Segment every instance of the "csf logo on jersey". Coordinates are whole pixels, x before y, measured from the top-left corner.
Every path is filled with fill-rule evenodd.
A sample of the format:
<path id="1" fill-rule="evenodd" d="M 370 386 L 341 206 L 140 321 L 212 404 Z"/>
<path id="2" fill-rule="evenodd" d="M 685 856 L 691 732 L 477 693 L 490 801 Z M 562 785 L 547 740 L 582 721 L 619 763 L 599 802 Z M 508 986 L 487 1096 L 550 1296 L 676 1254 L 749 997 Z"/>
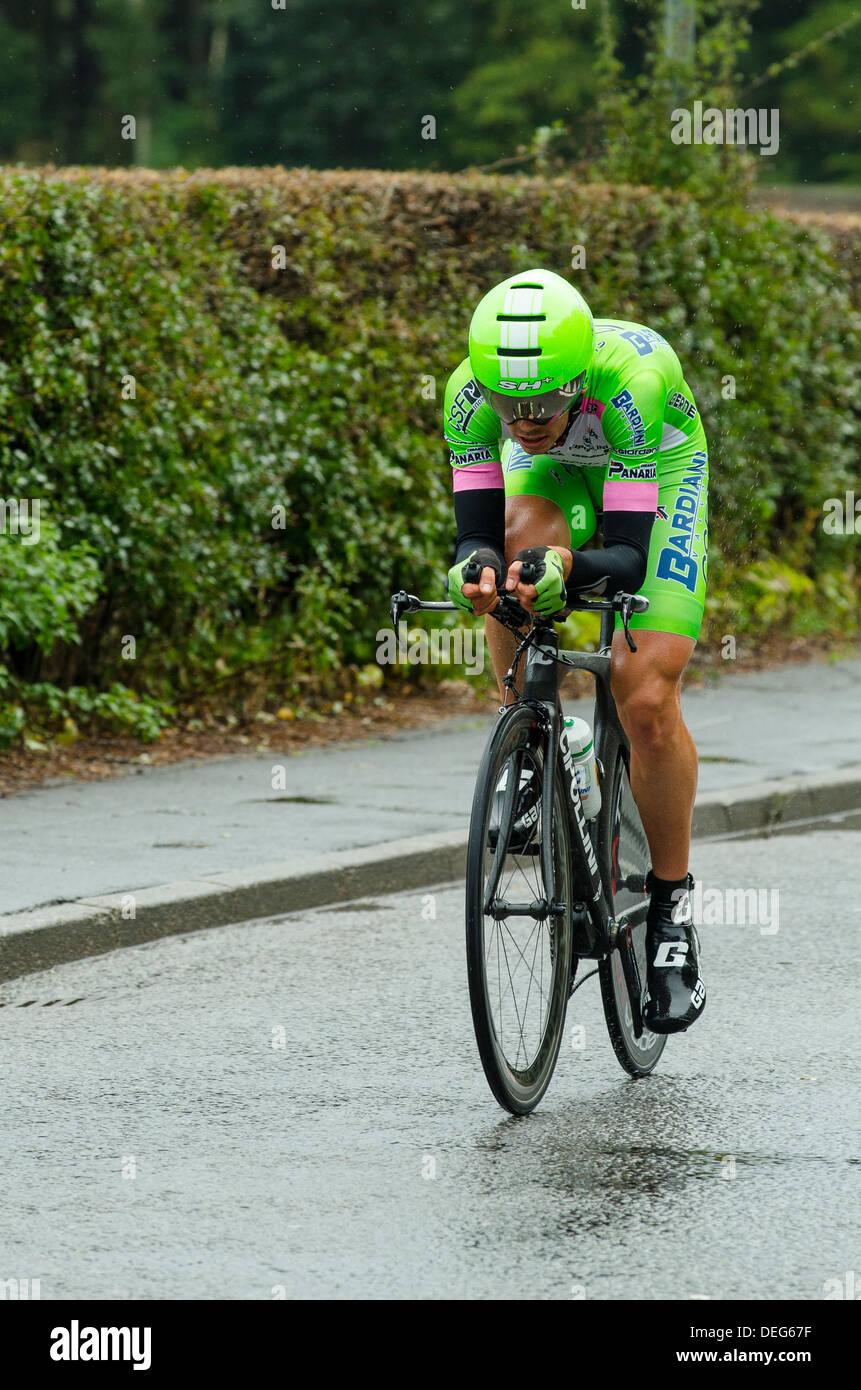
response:
<path id="1" fill-rule="evenodd" d="M 549 383 L 553 382 L 553 376 L 548 376 L 541 379 L 537 379 L 530 381 L 500 380 L 498 387 L 499 390 L 507 390 L 523 392 L 526 391 L 533 391 L 538 392 Z"/>
<path id="2" fill-rule="evenodd" d="M 483 398 L 477 382 L 472 379 L 467 381 L 454 397 L 452 401 L 449 413 L 450 424 L 458 431 L 464 433 L 476 410 L 483 403 Z"/>

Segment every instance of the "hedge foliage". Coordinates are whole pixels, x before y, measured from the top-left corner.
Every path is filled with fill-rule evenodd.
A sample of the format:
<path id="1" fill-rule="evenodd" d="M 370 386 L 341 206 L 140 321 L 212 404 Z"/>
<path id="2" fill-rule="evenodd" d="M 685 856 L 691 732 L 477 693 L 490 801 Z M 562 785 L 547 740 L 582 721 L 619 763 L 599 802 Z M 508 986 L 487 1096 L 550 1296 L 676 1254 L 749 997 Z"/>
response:
<path id="1" fill-rule="evenodd" d="M 858 474 L 858 319 L 850 283 L 821 232 L 738 206 L 707 207 L 682 193 L 523 178 L 265 170 L 176 173 L 6 169 L 0 179 L 0 499 L 40 499 L 43 529 L 38 545 L 0 534 L 0 740 L 64 720 L 129 727 L 146 736 L 206 695 L 252 707 L 268 698 L 299 701 L 336 689 L 348 670 L 371 664 L 393 587 L 438 592 L 449 557 L 453 525 L 440 413 L 446 377 L 464 354 L 471 307 L 488 287 L 514 270 L 540 264 L 570 275 L 597 313 L 642 320 L 664 333 L 678 351 L 704 417 L 712 461 L 709 633 L 761 631 L 777 620 L 798 631 L 850 630 L 857 619 L 854 535 L 830 536 L 822 528 L 823 501 L 851 490 Z M 571 270 L 572 246 L 585 248 L 585 268 Z"/>

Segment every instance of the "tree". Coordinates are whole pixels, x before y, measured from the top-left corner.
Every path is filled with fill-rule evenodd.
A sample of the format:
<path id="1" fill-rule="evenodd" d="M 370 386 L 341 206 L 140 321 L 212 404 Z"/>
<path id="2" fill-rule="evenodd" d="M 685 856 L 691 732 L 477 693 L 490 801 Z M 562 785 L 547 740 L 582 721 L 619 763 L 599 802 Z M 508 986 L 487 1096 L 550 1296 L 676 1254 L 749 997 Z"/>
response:
<path id="1" fill-rule="evenodd" d="M 758 40 L 745 66 L 749 77 L 746 99 L 780 110 L 781 151 L 773 166 L 762 172 L 779 182 L 844 180 L 861 181 L 861 151 L 857 142 L 861 107 L 858 94 L 858 74 L 861 70 L 861 14 L 856 0 L 789 0 L 763 0 L 757 18 Z"/>
<path id="2" fill-rule="evenodd" d="M 536 127 L 565 127 L 564 155 L 571 160 L 582 154 L 585 143 L 591 139 L 598 85 L 593 65 L 597 26 L 595 6 L 577 9 L 554 0 L 532 0 L 528 7 L 516 0 L 498 0 L 478 54 L 479 60 L 456 89 L 452 104 L 459 123 L 452 145 L 452 153 L 462 165 L 482 165 L 530 147 Z"/>
<path id="3" fill-rule="evenodd" d="M 421 6 L 401 9 L 381 0 L 365 0 L 361 6 L 322 4 L 317 0 L 290 0 L 288 10 L 236 14 L 225 76 L 225 155 L 234 162 L 387 167 L 450 166 L 458 119 L 451 94 L 473 65 L 484 27 L 493 11 L 492 0 L 473 0 L 467 7 L 458 0 L 428 0 Z M 432 115 L 436 124 L 435 139 L 422 140 L 422 119 Z"/>
<path id="4" fill-rule="evenodd" d="M 691 151 L 665 144 L 661 123 L 691 74 L 684 37 L 692 13 L 696 37 L 695 98 L 779 108 L 781 148 L 775 157 L 756 161 L 757 174 L 776 180 L 861 179 L 861 155 L 856 148 L 861 31 L 856 0 L 680 0 L 585 0 L 452 0 L 426 0 L 422 6 L 397 5 L 394 0 L 286 0 L 279 11 L 258 0 L 0 0 L 0 158 L 38 162 L 217 166 L 225 163 L 397 168 L 527 167 L 585 170 L 602 149 L 606 175 L 681 181 L 703 164 Z M 122 140 L 119 123 L 126 114 L 137 118 L 137 140 Z M 725 62 L 728 54 L 743 76 L 736 82 Z"/>

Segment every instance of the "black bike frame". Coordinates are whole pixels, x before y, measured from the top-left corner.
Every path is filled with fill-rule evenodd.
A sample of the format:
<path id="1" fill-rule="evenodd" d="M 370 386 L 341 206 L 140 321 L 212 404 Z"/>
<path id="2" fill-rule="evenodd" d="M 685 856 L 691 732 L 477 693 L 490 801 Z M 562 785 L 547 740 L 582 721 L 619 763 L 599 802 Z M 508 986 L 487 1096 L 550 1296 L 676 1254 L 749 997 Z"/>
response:
<path id="1" fill-rule="evenodd" d="M 582 893 L 590 953 L 597 948 L 600 955 L 611 946 L 611 924 L 597 857 L 583 810 L 570 753 L 561 741 L 561 706 L 559 696 L 559 665 L 577 665 L 587 669 L 587 662 L 602 661 L 600 656 L 589 654 L 560 654 L 557 633 L 551 624 L 541 624 L 534 640 L 527 650 L 521 701 L 533 707 L 538 717 L 545 743 L 545 776 L 543 780 L 542 824 L 544 831 L 541 844 L 542 870 L 550 902 L 555 898 L 551 836 L 553 786 L 557 777 L 562 779 L 569 821 L 572 861 L 578 892 Z M 609 655 L 603 659 L 609 674 Z"/>
<path id="2" fill-rule="evenodd" d="M 619 924 L 611 918 L 606 902 L 611 894 L 611 883 L 603 883 L 599 864 L 612 862 L 612 845 L 604 842 L 613 829 L 609 822 L 610 807 L 590 825 L 585 818 L 570 755 L 560 738 L 562 713 L 559 697 L 560 667 L 589 671 L 595 678 L 596 693 L 593 735 L 595 751 L 602 773 L 613 767 L 620 749 L 628 762 L 630 745 L 620 722 L 610 687 L 611 645 L 614 628 L 614 614 L 605 610 L 601 615 L 599 649 L 596 653 L 559 651 L 558 634 L 552 625 L 544 623 L 527 651 L 521 700 L 533 706 L 538 716 L 545 742 L 545 767 L 555 766 L 566 792 L 572 856 L 576 879 L 584 898 L 574 905 L 585 937 L 583 954 L 597 958 L 608 952 L 615 943 Z M 541 838 L 542 869 L 553 900 L 555 888 L 549 832 Z M 543 779 L 542 825 L 550 827 L 554 776 Z M 559 761 L 552 761 L 548 750 L 559 749 Z M 632 926 L 638 924 L 630 912 L 623 915 Z"/>
<path id="3" fill-rule="evenodd" d="M 606 899 L 611 898 L 611 883 L 603 883 L 599 863 L 610 863 L 612 847 L 606 843 L 608 817 L 603 807 L 592 832 L 585 819 L 570 754 L 560 739 L 562 714 L 559 692 L 559 666 L 589 671 L 596 680 L 596 702 L 593 735 L 595 751 L 603 771 L 613 767 L 620 747 L 628 761 L 629 744 L 618 717 L 610 686 L 611 648 L 616 611 L 622 612 L 625 635 L 631 650 L 636 650 L 627 628 L 629 613 L 645 611 L 649 604 L 624 595 L 624 609 L 616 610 L 587 602 L 577 606 L 580 611 L 601 611 L 599 650 L 595 653 L 559 650 L 558 633 L 551 619 L 537 620 L 527 637 L 526 656 L 520 701 L 533 707 L 545 746 L 545 766 L 552 774 L 543 778 L 541 860 L 549 912 L 556 910 L 551 833 L 554 785 L 557 777 L 562 779 L 568 811 L 573 866 L 582 898 L 573 903 L 578 926 L 582 925 L 585 942 L 581 954 L 595 958 L 605 955 L 614 947 L 622 918 L 633 926 L 639 911 L 623 913 L 618 921 L 611 918 Z M 392 597 L 392 619 L 396 632 L 401 613 L 421 610 L 452 610 L 451 602 L 424 602 L 402 591 Z M 503 820 L 510 832 L 517 777 L 510 778 Z M 510 607 L 526 620 L 528 616 L 512 598 L 505 596 Z M 514 665 L 505 683 L 512 688 Z M 499 716 L 503 718 L 510 706 L 506 705 Z M 496 856 L 498 864 L 504 857 L 504 851 Z"/>

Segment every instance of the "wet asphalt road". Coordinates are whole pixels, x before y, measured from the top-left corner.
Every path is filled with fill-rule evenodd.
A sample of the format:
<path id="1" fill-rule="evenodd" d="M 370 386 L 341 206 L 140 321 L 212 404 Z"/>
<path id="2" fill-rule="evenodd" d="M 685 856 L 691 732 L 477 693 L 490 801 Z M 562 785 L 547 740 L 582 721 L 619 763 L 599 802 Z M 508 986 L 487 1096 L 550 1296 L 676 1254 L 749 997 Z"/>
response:
<path id="1" fill-rule="evenodd" d="M 465 979 L 460 889 L 203 932 L 76 963 L 0 986 L 0 1051 L 4 1080 L 0 1279 L 41 1279 L 41 1298 L 268 1299 L 276 1297 L 543 1299 L 820 1298 L 850 1271 L 861 1288 L 861 1083 L 859 985 L 861 832 L 846 830 L 697 846 L 692 865 L 705 887 L 780 889 L 777 932 L 770 897 L 761 925 L 704 925 L 700 931 L 709 999 L 702 1021 L 684 1037 L 670 1040 L 655 1076 L 633 1083 L 618 1067 L 607 1040 L 596 980 L 574 995 L 558 1069 L 540 1109 L 523 1121 L 501 1112 L 486 1086 L 473 1040 Z"/>

